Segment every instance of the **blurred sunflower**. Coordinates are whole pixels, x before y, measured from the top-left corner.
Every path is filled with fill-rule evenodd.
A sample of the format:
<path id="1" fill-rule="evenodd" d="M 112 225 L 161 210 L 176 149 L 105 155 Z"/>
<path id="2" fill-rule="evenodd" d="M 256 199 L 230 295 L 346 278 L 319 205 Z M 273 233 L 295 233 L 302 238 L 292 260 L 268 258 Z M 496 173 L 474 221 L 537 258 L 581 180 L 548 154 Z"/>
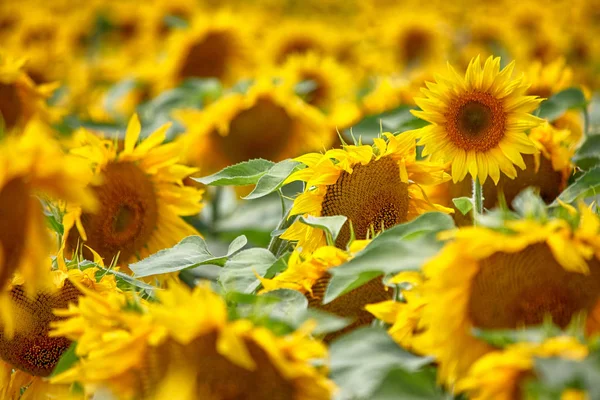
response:
<path id="1" fill-rule="evenodd" d="M 572 337 L 566 336 L 547 339 L 541 343 L 532 343 L 522 342 L 513 344 L 501 351 L 496 351 L 486 354 L 474 363 L 467 376 L 459 381 L 456 386 L 456 391 L 468 393 L 470 400 L 511 400 L 517 398 L 522 398 L 524 386 L 527 380 L 535 376 L 534 371 L 535 358 L 559 358 L 565 360 L 583 360 L 588 354 L 588 348 Z M 585 400 L 587 397 L 584 392 L 573 389 L 563 392 L 561 399 L 576 399 Z M 570 396 L 578 395 L 581 397 L 566 397 L 566 393 Z"/>
<path id="2" fill-rule="evenodd" d="M 527 95 L 532 95 L 544 98 L 548 98 L 557 93 L 572 86 L 573 80 L 573 72 L 571 68 L 567 66 L 564 58 L 559 58 L 550 63 L 544 64 L 539 61 L 534 61 L 530 63 L 526 73 L 526 79 L 531 85 L 526 92 Z"/>
<path id="3" fill-rule="evenodd" d="M 384 133 L 385 139 L 377 137 L 373 146 L 365 145 L 346 145 L 341 149 L 330 150 L 323 154 L 311 153 L 295 158 L 308 167 L 292 174 L 285 182 L 300 181 L 306 182 L 306 190 L 295 199 L 289 217 L 299 215 L 326 216 L 343 215 L 348 218 L 339 234 L 335 244 L 339 248 L 345 249 L 351 237 L 351 225 L 355 237 L 360 240 L 367 238 L 370 234 L 410 220 L 425 212 L 434 210 L 447 212 L 451 210 L 429 203 L 420 186 L 440 183 L 449 179 L 443 165 L 416 161 L 416 148 L 414 136 L 408 133 L 395 136 L 389 133 Z M 303 252 L 311 252 L 327 243 L 323 231 L 296 221 L 280 237 L 285 240 L 296 241 Z"/>
<path id="4" fill-rule="evenodd" d="M 268 62 L 275 65 L 281 65 L 285 63 L 290 56 L 311 53 L 317 54 L 322 56 L 327 55 L 332 55 L 334 51 L 334 46 L 337 36 L 333 31 L 321 23 L 304 20 L 300 21 L 290 19 L 264 34 L 266 41 L 264 59 Z"/>
<path id="5" fill-rule="evenodd" d="M 461 228 L 452 232 L 454 241 L 446 245 L 436 258 L 425 264 L 423 268 L 427 279 L 423 286 L 423 299 L 426 304 L 422 317 L 423 334 L 440 366 L 438 373 L 440 380 L 450 385 L 466 375 L 470 367 L 478 358 L 491 351 L 493 347 L 473 334 L 473 329 L 513 329 L 541 324 L 546 315 L 550 315 L 554 323 L 564 328 L 578 312 L 590 312 L 600 298 L 600 220 L 594 212 L 582 205 L 578 226 L 573 228 L 565 219 L 552 219 L 544 223 L 531 219 L 505 222 L 506 231 L 495 231 L 481 226 Z"/>
<path id="6" fill-rule="evenodd" d="M 80 131 L 76 136 L 70 152 L 85 159 L 95 175 L 90 184 L 99 200 L 100 206 L 95 212 L 84 212 L 78 202 L 70 203 L 63 220 L 64 225 L 63 248 L 69 252 L 77 251 L 80 241 L 98 252 L 103 259 L 110 261 L 119 255 L 119 263 L 125 263 L 145 257 L 157 251 L 174 245 L 186 236 L 199 234 L 183 220 L 182 216 L 197 214 L 202 208 L 201 202 L 203 191 L 196 188 L 182 185 L 182 180 L 198 170 L 178 164 L 180 149 L 175 143 L 163 144 L 168 125 L 164 125 L 138 144 L 141 128 L 137 115 L 129 121 L 122 151 L 117 151 L 118 145 L 114 142 L 102 139 L 87 131 Z M 89 251 L 84 249 L 85 258 L 92 259 Z"/>
<path id="7" fill-rule="evenodd" d="M 273 84 L 270 80 L 260 79 L 245 94 L 232 93 L 221 98 L 202 110 L 182 110 L 175 115 L 187 128 L 187 133 L 181 137 L 185 160 L 209 173 L 236 163 L 256 158 L 262 158 L 274 161 L 281 161 L 306 151 L 329 147 L 335 138 L 335 131 L 331 129 L 324 115 L 317 109 L 307 104 L 287 88 Z"/>
<path id="8" fill-rule="evenodd" d="M 0 288 L 6 285 L 15 272 L 19 272 L 25 280 L 28 293 L 33 293 L 37 287 L 47 283 L 48 276 L 42 272 L 44 263 L 52 248 L 52 238 L 48 230 L 40 201 L 36 196 L 47 199 L 72 201 L 80 203 L 84 209 L 91 210 L 95 204 L 92 193 L 84 187 L 90 176 L 86 164 L 74 157 L 65 155 L 58 143 L 51 139 L 48 128 L 37 120 L 31 120 L 20 135 L 9 136 L 0 141 L 0 219 Z M 10 311 L 3 307 L 0 314 Z"/>
<path id="9" fill-rule="evenodd" d="M 528 113 L 536 109 L 542 99 L 524 94 L 528 87 L 522 78 L 511 79 L 514 62 L 500 71 L 500 58 L 489 57 L 482 68 L 479 56 L 470 62 L 464 79 L 448 64 L 448 76 L 436 76 L 436 83 L 427 83 L 427 88 L 421 90 L 426 97 L 414 99 L 423 111 L 411 111 L 414 115 L 431 123 L 431 124 L 415 132 L 420 137 L 419 144 L 424 145 L 423 156 L 431 155 L 432 160 L 452 160 L 452 177 L 454 182 L 462 181 L 468 173 L 483 184 L 489 175 L 496 184 L 500 178 L 500 170 L 511 179 L 517 175 L 513 163 L 525 170 L 521 153 L 532 154 L 537 151 L 525 131 L 540 124 L 543 120 Z"/>
<path id="10" fill-rule="evenodd" d="M 49 113 L 45 101 L 52 93 L 56 87 L 56 84 L 37 85 L 32 81 L 24 71 L 25 59 L 12 58 L 9 54 L 0 52 L 0 129 L 10 132 L 13 129 L 23 125 L 30 119 L 35 116 L 44 119 L 49 119 Z"/>
<path id="11" fill-rule="evenodd" d="M 186 287 L 176 285 L 157 293 L 159 302 L 139 305 L 134 309 L 129 307 L 125 296 L 112 292 L 104 296 L 85 290 L 86 296 L 81 298 L 78 305 L 56 313 L 67 320 L 54 322 L 51 336 L 64 336 L 77 342 L 76 353 L 81 359 L 72 368 L 52 378 L 53 383 L 81 383 L 90 395 L 97 387 L 106 387 L 121 398 L 166 399 L 204 399 L 208 400 L 239 399 L 330 399 L 334 385 L 326 378 L 326 368 L 313 366 L 309 361 L 326 358 L 327 350 L 322 344 L 309 338 L 307 331 L 299 330 L 287 336 L 278 337 L 266 328 L 256 327 L 248 320 L 228 321 L 226 303 L 206 286 L 200 286 L 191 291 Z"/>
<path id="12" fill-rule="evenodd" d="M 264 293 L 282 288 L 296 290 L 304 294 L 307 298 L 310 306 L 353 320 L 351 324 L 339 331 L 326 335 L 324 340 L 328 342 L 358 327 L 370 324 L 374 319 L 372 315 L 363 308 L 368 304 L 374 302 L 383 301 L 391 298 L 393 293 L 384 286 L 381 278 L 376 278 L 326 304 L 322 304 L 326 289 L 331 278 L 329 270 L 340 266 L 368 244 L 369 240 L 355 240 L 350 246 L 349 251 L 341 250 L 332 246 L 322 246 L 310 254 L 303 254 L 299 251 L 294 251 L 289 259 L 287 269 L 272 279 L 260 279 L 263 287 L 260 293 Z"/>
<path id="13" fill-rule="evenodd" d="M 23 286 L 24 280 L 18 276 L 13 279 L 12 286 L 9 290 L 9 304 L 13 314 L 14 334 L 8 335 L 6 331 L 6 322 L 0 332 L 0 393 L 3 399 L 44 399 L 59 398 L 63 399 L 84 398 L 80 395 L 71 394 L 70 385 L 61 384 L 53 385 L 46 379 L 55 368 L 60 358 L 72 342 L 64 337 L 49 337 L 50 323 L 62 319 L 54 315 L 53 310 L 65 308 L 71 304 L 76 304 L 81 293 L 77 287 L 83 286 L 96 293 L 115 292 L 116 282 L 113 275 L 103 275 L 101 279 L 96 278 L 98 268 L 92 267 L 82 271 L 78 268 L 50 271 L 49 268 L 43 271 L 51 281 L 51 286 L 37 291 L 33 297 L 27 296 Z"/>

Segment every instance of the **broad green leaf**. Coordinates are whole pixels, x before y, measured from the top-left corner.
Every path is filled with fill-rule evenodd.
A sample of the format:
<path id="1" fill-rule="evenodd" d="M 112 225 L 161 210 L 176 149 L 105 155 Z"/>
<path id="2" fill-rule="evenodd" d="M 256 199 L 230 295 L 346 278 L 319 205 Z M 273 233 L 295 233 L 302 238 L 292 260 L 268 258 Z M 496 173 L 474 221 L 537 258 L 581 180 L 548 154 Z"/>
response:
<path id="1" fill-rule="evenodd" d="M 585 170 L 590 169 L 600 164 L 600 135 L 589 135 L 585 140 L 581 146 L 578 149 L 573 158 L 573 160 L 577 166 Z"/>
<path id="2" fill-rule="evenodd" d="M 136 277 L 143 277 L 179 271 L 184 269 L 193 268 L 206 264 L 210 264 L 223 266 L 228 258 L 240 250 L 246 245 L 247 241 L 246 237 L 242 235 L 233 240 L 229 246 L 227 254 L 220 256 L 215 256 L 210 253 L 203 238 L 199 236 L 190 236 L 184 239 L 172 248 L 162 250 L 136 263 L 129 265 L 129 267 L 134 273 Z"/>
<path id="3" fill-rule="evenodd" d="M 460 212 L 464 215 L 465 215 L 471 211 L 473 207 L 473 203 L 471 198 L 467 197 L 458 197 L 460 198 L 456 198 L 452 199 L 453 203 Z"/>
<path id="4" fill-rule="evenodd" d="M 535 375 L 539 377 L 539 381 L 544 384 L 547 388 L 555 389 L 556 393 L 562 393 L 565 388 L 580 388 L 586 391 L 590 399 L 596 399 L 600 398 L 600 353 L 596 351 L 589 355 L 586 359 L 580 361 L 557 358 L 558 357 L 546 358 L 537 358 L 534 362 L 534 367 Z"/>
<path id="5" fill-rule="evenodd" d="M 533 218 L 544 221 L 547 216 L 547 208 L 546 204 L 538 194 L 538 190 L 531 187 L 528 187 L 519 193 L 512 202 L 513 209 L 520 215 L 527 218 Z"/>
<path id="6" fill-rule="evenodd" d="M 502 348 L 508 345 L 520 342 L 529 342 L 540 343 L 549 338 L 562 334 L 562 330 L 550 322 L 543 325 L 529 327 L 521 329 L 508 329 L 486 330 L 475 328 L 471 329 L 474 336 L 496 347 Z"/>
<path id="7" fill-rule="evenodd" d="M 595 167 L 582 175 L 572 184 L 566 188 L 550 206 L 559 206 L 558 199 L 566 203 L 571 203 L 578 199 L 582 199 L 588 197 L 593 196 L 600 192 L 600 167 Z"/>
<path id="8" fill-rule="evenodd" d="M 146 291 L 149 295 L 154 293 L 157 288 L 153 286 L 134 278 L 133 277 L 122 272 L 111 269 L 103 268 L 96 264 L 95 265 L 98 270 L 96 274 L 96 279 L 101 278 L 105 274 L 109 274 L 115 276 L 116 282 L 118 287 L 123 290 L 131 290 L 132 287 L 138 289 Z"/>
<path id="9" fill-rule="evenodd" d="M 583 92 L 578 88 L 572 87 L 555 94 L 547 100 L 541 103 L 539 110 L 539 117 L 552 121 L 563 115 L 567 110 L 572 109 L 585 107 L 587 105 L 587 101 Z"/>
<path id="10" fill-rule="evenodd" d="M 330 365 L 331 377 L 340 389 L 340 399 L 347 399 L 363 398 L 374 399 L 373 395 L 379 388 L 391 371 L 399 369 L 409 372 L 415 372 L 431 362 L 430 358 L 416 356 L 400 348 L 390 337 L 384 329 L 373 327 L 365 327 L 356 330 L 334 341 L 330 347 Z"/>
<path id="11" fill-rule="evenodd" d="M 368 399 L 387 400 L 410 399 L 413 400 L 440 400 L 449 399 L 448 395 L 444 393 L 440 387 L 436 385 L 436 371 L 433 367 L 417 371 L 410 372 L 400 369 L 391 370 L 377 390 Z"/>
<path id="12" fill-rule="evenodd" d="M 384 231 L 375 238 L 377 241 L 405 239 L 432 232 L 437 232 L 451 229 L 455 227 L 452 217 L 450 215 L 439 212 L 428 212 L 409 222 L 397 225 Z"/>
<path id="13" fill-rule="evenodd" d="M 72 367 L 79 359 L 76 353 L 77 342 L 72 342 L 68 348 L 64 351 L 55 367 L 50 376 L 53 377 L 58 375 L 66 371 Z"/>
<path id="14" fill-rule="evenodd" d="M 243 293 L 253 293 L 260 284 L 260 282 L 255 275 L 264 276 L 268 270 L 277 260 L 269 250 L 260 248 L 253 248 L 241 251 L 230 258 L 226 262 L 219 277 L 219 281 L 226 291 L 233 291 Z"/>
<path id="15" fill-rule="evenodd" d="M 230 185 L 239 186 L 254 184 L 275 164 L 270 161 L 262 159 L 254 159 L 229 166 L 218 172 L 209 176 L 198 178 L 192 178 L 193 180 L 207 185 L 216 186 L 226 186 Z"/>
<path id="16" fill-rule="evenodd" d="M 292 320 L 297 319 L 298 315 L 305 312 L 308 306 L 308 300 L 303 294 L 297 291 L 288 289 L 278 289 L 265 294 L 265 296 L 278 298 L 280 301 L 274 304 L 270 311 L 270 316 L 273 318 L 283 320 Z"/>
<path id="17" fill-rule="evenodd" d="M 282 187 L 283 183 L 292 173 L 301 168 L 302 164 L 293 160 L 289 159 L 280 162 L 274 165 L 263 175 L 259 178 L 255 187 L 250 194 L 243 198 L 247 200 L 256 199 L 267 195 L 276 191 Z"/>
<path id="18" fill-rule="evenodd" d="M 347 220 L 347 217 L 343 216 L 336 216 L 316 217 L 308 215 L 307 217 L 302 216 L 299 218 L 300 222 L 301 222 L 314 228 L 324 230 L 333 243 L 335 242 L 344 224 Z"/>

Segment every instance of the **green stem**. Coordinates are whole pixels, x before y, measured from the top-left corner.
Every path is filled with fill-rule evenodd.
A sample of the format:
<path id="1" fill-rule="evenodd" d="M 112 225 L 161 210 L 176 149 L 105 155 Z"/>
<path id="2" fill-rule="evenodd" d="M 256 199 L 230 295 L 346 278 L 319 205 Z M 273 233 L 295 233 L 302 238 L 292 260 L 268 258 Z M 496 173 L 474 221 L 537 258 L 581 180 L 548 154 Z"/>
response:
<path id="1" fill-rule="evenodd" d="M 582 108 L 584 119 L 584 133 L 585 137 L 588 137 L 589 135 L 590 119 L 589 113 L 587 109 L 587 105 Z"/>
<path id="2" fill-rule="evenodd" d="M 476 224 L 476 219 L 477 215 L 483 214 L 483 191 L 482 186 L 478 178 L 473 180 L 473 205 L 474 203 L 473 216 L 474 224 Z"/>
<path id="3" fill-rule="evenodd" d="M 215 190 L 214 195 L 212 199 L 211 205 L 212 217 L 211 226 L 212 232 L 216 232 L 216 228 L 219 217 L 220 202 L 222 198 L 223 191 L 223 187 L 216 187 Z"/>

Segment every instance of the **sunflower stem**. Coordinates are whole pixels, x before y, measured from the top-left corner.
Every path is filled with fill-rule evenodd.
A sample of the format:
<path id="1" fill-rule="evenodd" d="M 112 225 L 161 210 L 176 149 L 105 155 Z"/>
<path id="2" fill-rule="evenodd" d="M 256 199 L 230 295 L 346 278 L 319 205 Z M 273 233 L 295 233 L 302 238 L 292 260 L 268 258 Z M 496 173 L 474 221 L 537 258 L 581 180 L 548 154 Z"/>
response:
<path id="1" fill-rule="evenodd" d="M 585 107 L 582 107 L 582 110 L 584 118 L 584 133 L 585 137 L 589 137 L 590 118 L 587 106 L 583 106 Z"/>
<path id="2" fill-rule="evenodd" d="M 473 217 L 474 225 L 478 224 L 477 223 L 477 216 L 483 213 L 483 193 L 482 186 L 480 182 L 478 177 L 473 180 L 473 203 L 474 207 L 473 212 Z"/>

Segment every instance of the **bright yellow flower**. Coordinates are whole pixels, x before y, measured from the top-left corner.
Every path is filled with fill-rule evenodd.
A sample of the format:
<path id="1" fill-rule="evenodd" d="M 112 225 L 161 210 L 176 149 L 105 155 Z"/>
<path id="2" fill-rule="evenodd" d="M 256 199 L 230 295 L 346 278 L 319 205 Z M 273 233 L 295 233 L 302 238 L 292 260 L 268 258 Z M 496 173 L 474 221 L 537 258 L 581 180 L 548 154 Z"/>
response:
<path id="1" fill-rule="evenodd" d="M 80 299 L 79 306 L 71 306 L 57 314 L 69 319 L 54 323 L 53 335 L 64 336 L 77 341 L 76 352 L 81 359 L 72 368 L 53 378 L 52 383 L 80 382 L 89 395 L 100 387 L 106 387 L 121 399 L 143 398 L 160 400 L 173 398 L 218 400 L 227 398 L 246 399 L 330 399 L 334 385 L 325 377 L 326 369 L 315 367 L 308 361 L 327 357 L 326 348 L 319 342 L 309 339 L 308 332 L 300 330 L 286 336 L 278 337 L 265 328 L 255 326 L 248 320 L 227 321 L 226 303 L 206 286 L 199 286 L 192 291 L 186 287 L 175 285 L 166 290 L 158 292 L 159 303 L 142 303 L 134 310 L 127 307 L 127 297 L 116 293 L 100 296 L 92 292 Z"/>
<path id="2" fill-rule="evenodd" d="M 436 83 L 429 83 L 421 90 L 426 97 L 414 99 L 423 111 L 412 111 L 416 115 L 432 124 L 417 131 L 420 138 L 419 144 L 424 145 L 423 156 L 431 155 L 432 160 L 452 160 L 452 176 L 454 183 L 463 180 L 467 173 L 484 183 L 489 175 L 496 184 L 500 178 L 500 170 L 511 179 L 517 175 L 513 163 L 525 170 L 525 166 L 521 153 L 532 154 L 537 151 L 526 134 L 526 130 L 537 126 L 542 120 L 530 114 L 539 104 L 542 99 L 524 95 L 528 87 L 522 78 L 511 79 L 514 62 L 500 71 L 500 58 L 488 58 L 482 68 L 479 56 L 470 62 L 464 79 L 448 64 L 448 76 L 436 75 Z"/>
<path id="3" fill-rule="evenodd" d="M 543 64 L 539 61 L 535 61 L 530 64 L 526 72 L 527 81 L 531 84 L 526 93 L 529 95 L 534 95 L 543 98 L 548 98 L 557 93 L 572 86 L 573 82 L 573 72 L 571 68 L 567 66 L 564 58 L 559 58 L 548 64 Z"/>
<path id="4" fill-rule="evenodd" d="M 427 280 L 423 287 L 423 297 L 426 305 L 423 310 L 422 323 L 426 330 L 424 335 L 440 365 L 439 379 L 450 385 L 465 375 L 472 364 L 481 356 L 493 350 L 491 346 L 473 335 L 473 329 L 513 329 L 542 323 L 546 314 L 550 314 L 555 324 L 565 327 L 577 312 L 593 310 L 600 296 L 600 220 L 594 212 L 582 206 L 580 212 L 580 221 L 577 228 L 573 228 L 564 219 L 552 219 L 545 223 L 529 220 L 508 221 L 505 226 L 510 234 L 481 227 L 467 227 L 450 232 L 454 239 L 432 260 L 423 266 Z"/>
<path id="5" fill-rule="evenodd" d="M 183 220 L 182 216 L 197 214 L 201 209 L 202 190 L 183 185 L 182 180 L 197 170 L 178 164 L 181 148 L 175 143 L 163 144 L 168 125 L 161 127 L 144 140 L 138 143 L 141 127 L 136 115 L 129 122 L 122 151 L 117 151 L 117 143 L 102 139 L 87 131 L 78 132 L 70 152 L 85 160 L 96 176 L 90 183 L 101 205 L 95 213 L 83 212 L 79 203 L 70 203 L 63 220 L 64 226 L 63 247 L 69 252 L 76 250 L 78 243 L 83 242 L 98 252 L 103 259 L 110 262 L 119 254 L 119 262 L 125 263 L 143 258 L 160 250 L 174 245 L 185 237 L 197 234 L 196 230 Z M 90 252 L 84 248 L 85 258 L 91 258 Z"/>
<path id="6" fill-rule="evenodd" d="M 345 248 L 350 238 L 350 222 L 357 239 L 366 239 L 368 235 L 413 219 L 424 212 L 436 210 L 449 212 L 449 210 L 430 203 L 424 195 L 420 185 L 427 185 L 439 183 L 449 179 L 443 165 L 416 161 L 415 138 L 407 132 L 396 136 L 385 132 L 384 138 L 376 138 L 373 146 L 365 145 L 347 145 L 340 149 L 329 150 L 323 154 L 311 153 L 296 158 L 308 167 L 292 174 L 285 182 L 300 181 L 306 182 L 306 190 L 295 199 L 289 216 L 303 215 L 322 216 L 345 215 L 348 219 L 337 238 L 336 247 Z M 313 252 L 316 248 L 326 245 L 326 239 L 323 231 L 295 221 L 280 238 L 297 242 L 303 252 Z"/>

